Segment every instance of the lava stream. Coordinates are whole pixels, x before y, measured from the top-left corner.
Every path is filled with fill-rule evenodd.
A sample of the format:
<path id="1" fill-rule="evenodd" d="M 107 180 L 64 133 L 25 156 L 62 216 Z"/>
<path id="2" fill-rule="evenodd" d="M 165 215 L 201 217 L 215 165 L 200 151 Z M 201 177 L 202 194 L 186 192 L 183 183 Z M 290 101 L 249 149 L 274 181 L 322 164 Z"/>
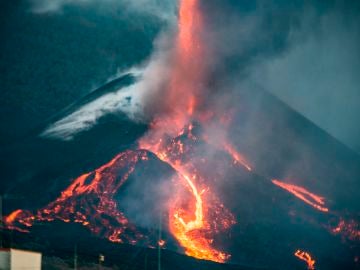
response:
<path id="1" fill-rule="evenodd" d="M 329 210 L 328 208 L 324 207 L 325 203 L 324 198 L 309 191 L 302 187 L 291 184 L 288 184 L 275 179 L 271 181 L 274 183 L 272 184 L 274 184 L 293 194 L 295 196 L 316 209 L 323 212 L 328 212 Z"/>
<path id="2" fill-rule="evenodd" d="M 308 267 L 308 270 L 315 270 L 315 260 L 313 259 L 312 258 L 310 254 L 304 251 L 298 250 L 293 254 L 297 257 L 302 260 L 306 262 Z"/>
<path id="3" fill-rule="evenodd" d="M 252 167 L 250 166 L 248 161 L 236 150 L 234 146 L 227 142 L 225 144 L 224 142 L 224 147 L 225 151 L 229 153 L 232 157 L 234 159 L 235 163 L 239 163 L 240 164 L 244 167 L 249 171 L 252 171 Z"/>
<path id="4" fill-rule="evenodd" d="M 186 187 L 187 192 L 191 196 L 186 196 L 181 191 L 181 187 L 177 194 L 174 194 L 174 199 L 169 208 L 169 230 L 174 236 L 185 250 L 186 254 L 200 259 L 204 259 L 219 262 L 225 262 L 230 256 L 230 255 L 218 250 L 212 246 L 213 242 L 213 238 L 220 230 L 225 230 L 235 223 L 235 219 L 232 215 L 205 186 L 205 180 L 199 175 L 191 162 L 183 163 L 182 160 L 187 153 L 186 149 L 190 146 L 177 138 L 188 139 L 193 142 L 197 139 L 192 133 L 193 125 L 189 125 L 180 131 L 178 136 L 166 144 L 162 138 L 156 143 L 149 143 L 145 140 L 140 142 L 139 148 L 153 152 L 157 157 L 171 166 L 177 173 L 175 181 L 180 181 L 181 185 Z M 210 219 L 210 213 L 217 218 Z"/>
<path id="5" fill-rule="evenodd" d="M 16 210 L 5 218 L 5 224 L 8 229 L 16 229 L 25 232 L 37 222 L 50 222 L 56 220 L 79 223 L 86 227 L 95 234 L 99 235 L 108 239 L 113 242 L 125 242 L 135 244 L 139 242 L 147 242 L 147 238 L 135 228 L 118 208 L 118 203 L 114 197 L 117 192 L 128 179 L 129 175 L 134 171 L 137 162 L 149 160 L 147 151 L 132 151 L 128 150 L 119 154 L 106 164 L 91 172 L 82 175 L 75 179 L 71 185 L 61 193 L 57 199 L 46 206 L 34 212 L 23 210 Z"/>

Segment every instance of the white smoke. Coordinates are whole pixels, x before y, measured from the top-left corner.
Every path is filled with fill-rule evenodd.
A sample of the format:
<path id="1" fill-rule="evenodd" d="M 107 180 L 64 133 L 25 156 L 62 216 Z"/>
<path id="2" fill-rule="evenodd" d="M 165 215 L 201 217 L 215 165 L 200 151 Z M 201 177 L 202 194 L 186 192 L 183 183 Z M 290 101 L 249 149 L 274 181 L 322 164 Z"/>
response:
<path id="1" fill-rule="evenodd" d="M 72 140 L 77 133 L 88 130 L 94 126 L 100 118 L 108 114 L 122 112 L 133 121 L 140 122 L 145 120 L 149 117 L 145 114 L 146 107 L 151 100 L 160 90 L 162 85 L 168 77 L 168 66 L 167 61 L 168 55 L 167 40 L 162 35 L 157 41 L 156 47 L 158 48 L 153 54 L 148 63 L 141 67 L 136 68 L 132 68 L 115 76 L 119 77 L 129 73 L 137 77 L 137 81 L 131 85 L 120 89 L 114 92 L 106 94 L 91 102 L 84 105 L 74 112 L 50 125 L 40 136 L 65 140 Z"/>
<path id="2" fill-rule="evenodd" d="M 124 112 L 130 119 L 137 119 L 141 111 L 141 104 L 139 101 L 139 92 L 134 89 L 137 85 L 132 85 L 113 93 L 111 93 L 101 97 L 85 105 L 78 110 L 53 124 L 44 131 L 41 135 L 45 137 L 51 137 L 66 140 L 70 140 L 79 132 L 90 129 L 97 121 L 100 118 L 106 114 L 113 113 L 117 111 Z"/>

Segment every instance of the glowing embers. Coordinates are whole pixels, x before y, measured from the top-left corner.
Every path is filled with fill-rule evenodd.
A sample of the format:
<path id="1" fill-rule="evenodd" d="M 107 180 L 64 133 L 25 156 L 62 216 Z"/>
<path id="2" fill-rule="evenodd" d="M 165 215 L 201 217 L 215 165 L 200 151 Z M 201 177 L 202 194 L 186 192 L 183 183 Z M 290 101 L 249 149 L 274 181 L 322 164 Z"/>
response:
<path id="1" fill-rule="evenodd" d="M 340 220 L 337 226 L 336 227 L 331 229 L 331 232 L 334 234 L 340 234 L 350 240 L 355 241 L 359 241 L 360 239 L 360 224 L 353 220 L 345 221 L 344 219 L 340 219 Z"/>
<path id="2" fill-rule="evenodd" d="M 162 249 L 166 244 L 166 241 L 162 239 L 158 240 L 158 247 L 159 245 Z"/>
<path id="3" fill-rule="evenodd" d="M 312 258 L 310 254 L 304 251 L 298 250 L 294 253 L 295 256 L 304 261 L 307 263 L 308 270 L 315 270 L 315 260 L 313 259 Z"/>
<path id="4" fill-rule="evenodd" d="M 290 184 L 285 183 L 275 179 L 271 181 L 276 185 L 286 190 L 291 193 L 295 196 L 316 209 L 323 212 L 327 212 L 330 210 L 329 209 L 325 207 L 325 202 L 324 198 L 309 191 L 302 187 Z"/>

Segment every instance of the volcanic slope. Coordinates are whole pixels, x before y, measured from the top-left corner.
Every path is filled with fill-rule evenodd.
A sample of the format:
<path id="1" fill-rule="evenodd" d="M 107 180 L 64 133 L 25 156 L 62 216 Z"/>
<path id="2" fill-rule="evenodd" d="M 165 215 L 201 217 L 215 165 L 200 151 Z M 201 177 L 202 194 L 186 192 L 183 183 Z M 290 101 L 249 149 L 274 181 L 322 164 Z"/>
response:
<path id="1" fill-rule="evenodd" d="M 323 269 L 355 269 L 359 266 L 356 258 L 359 254 L 358 224 L 359 206 L 359 185 L 356 181 L 360 175 L 359 157 L 333 138 L 266 92 L 242 90 L 239 95 L 239 111 L 230 132 L 236 146 L 251 164 L 253 168 L 251 172 L 240 166 L 224 151 L 217 149 L 204 167 L 198 166 L 200 172 L 207 176 L 207 183 L 234 216 L 236 221 L 228 233 L 215 237 L 214 245 L 231 254 L 231 262 L 264 267 L 271 267 L 282 269 L 304 269 L 304 264 L 293 255 L 297 249 L 308 250 L 316 259 L 316 264 Z M 172 169 L 155 156 L 148 152 L 150 165 L 137 165 L 132 175 L 139 175 L 128 180 L 126 186 L 117 193 L 116 200 L 120 205 L 132 206 L 135 200 L 139 202 L 134 211 L 130 208 L 124 207 L 123 212 L 137 229 L 151 238 L 151 232 L 157 224 L 155 214 L 150 210 L 145 212 L 148 216 L 143 219 L 136 213 L 141 209 L 150 209 L 158 210 L 156 206 L 166 200 L 155 191 L 161 177 L 171 173 Z M 20 184 L 12 184 L 12 190 L 24 197 L 22 202 L 5 204 L 8 213 L 18 207 L 36 210 L 57 198 L 71 182 L 60 174 L 77 176 L 73 171 L 77 164 L 66 166 L 66 161 L 71 155 L 75 163 L 82 164 L 84 148 L 79 147 L 74 149 L 78 154 L 62 152 L 61 145 L 53 145 L 51 152 L 63 154 L 53 165 L 57 170 L 56 182 L 52 177 L 41 177 L 42 187 L 49 187 L 50 192 L 41 203 L 35 203 L 35 195 L 27 192 L 32 182 L 30 178 Z M 304 188 L 311 193 L 324 197 L 325 205 L 329 212 L 319 211 L 298 198 L 292 193 L 274 184 L 273 179 Z M 95 143 L 102 139 L 98 136 L 114 131 L 107 125 L 100 124 L 93 130 L 85 132 L 74 142 L 64 142 L 63 145 L 79 143 L 86 138 L 88 153 L 96 148 Z M 94 155 L 78 175 L 92 170 L 109 161 L 113 152 L 107 147 L 100 159 Z M 35 147 L 30 151 L 25 151 L 21 147 L 7 153 L 9 158 L 15 160 L 19 155 L 24 161 L 39 150 Z M 206 166 L 217 167 L 218 175 L 210 176 L 206 174 Z M 180 251 L 175 240 L 168 236 L 169 248 Z M 189 141 L 191 147 L 203 147 L 207 143 L 203 141 Z M 149 199 L 152 204 L 145 200 L 143 192 L 151 190 Z M 165 236 L 167 231 L 166 221 L 163 227 Z M 202 126 L 195 125 L 200 134 Z M 5 172 L 11 173 L 10 168 L 4 167 Z M 165 176 L 159 183 L 168 181 Z M 46 144 L 47 139 L 37 139 Z M 24 179 L 24 174 L 15 176 Z M 150 167 L 152 171 L 142 171 Z"/>

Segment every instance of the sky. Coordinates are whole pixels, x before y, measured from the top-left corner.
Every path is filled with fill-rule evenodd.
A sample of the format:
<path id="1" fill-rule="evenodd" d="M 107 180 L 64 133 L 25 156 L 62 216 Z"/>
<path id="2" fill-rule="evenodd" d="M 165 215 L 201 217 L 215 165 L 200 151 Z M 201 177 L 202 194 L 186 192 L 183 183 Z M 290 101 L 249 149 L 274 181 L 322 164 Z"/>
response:
<path id="1" fill-rule="evenodd" d="M 0 119 L 3 124 L 0 130 L 1 143 L 6 144 L 27 134 L 59 111 L 103 84 L 111 78 L 130 68 L 146 65 L 159 49 L 158 38 L 168 27 L 176 22 L 176 1 L 140 0 L 102 0 L 19 0 L 1 3 L 1 31 L 4 38 L 0 46 L 1 89 L 0 100 Z M 360 113 L 360 53 L 358 49 L 360 33 L 360 5 L 358 1 L 289 1 L 209 0 L 200 2 L 206 18 L 207 30 L 205 37 L 213 49 L 213 67 L 218 74 L 271 93 L 353 150 L 360 153 L 360 125 L 357 120 Z"/>
<path id="2" fill-rule="evenodd" d="M 360 153 L 360 126 L 357 119 L 360 114 L 360 52 L 359 48 L 360 40 L 360 28 L 359 5 L 334 4 L 336 5 L 320 16 L 316 16 L 311 9 L 308 14 L 304 16 L 300 29 L 289 36 L 293 44 L 282 54 L 267 60 L 257 67 L 252 76 L 252 81 L 277 96 L 291 107 L 309 119 L 335 137 L 356 151 Z"/>

